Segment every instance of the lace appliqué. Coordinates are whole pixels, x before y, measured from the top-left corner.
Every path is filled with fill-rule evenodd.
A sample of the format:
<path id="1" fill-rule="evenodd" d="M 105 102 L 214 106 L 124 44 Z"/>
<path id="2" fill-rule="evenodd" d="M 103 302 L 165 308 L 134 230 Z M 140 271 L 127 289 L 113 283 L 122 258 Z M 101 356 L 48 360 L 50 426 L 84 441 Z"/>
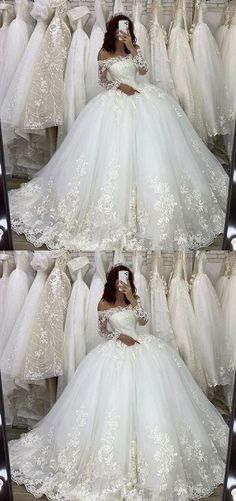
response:
<path id="1" fill-rule="evenodd" d="M 147 61 L 145 60 L 143 56 L 140 48 L 137 49 L 137 54 L 133 57 L 133 61 L 138 70 L 140 74 L 145 74 L 147 73 L 149 68 L 148 65 Z"/>
<path id="2" fill-rule="evenodd" d="M 135 315 L 138 320 L 143 320 L 145 323 L 145 325 L 148 321 L 149 320 L 147 312 L 146 313 L 142 305 L 140 298 L 138 298 L 137 301 L 137 303 L 135 307 L 133 307 L 133 311 Z"/>
<path id="3" fill-rule="evenodd" d="M 102 61 L 98 61 L 98 83 L 107 90 L 116 89 L 119 87 L 120 83 L 121 82 L 116 82 L 108 79 L 107 76 L 107 71 L 108 69 L 106 60 L 100 60 Z"/>
<path id="4" fill-rule="evenodd" d="M 115 341 L 120 335 L 120 333 L 115 331 L 112 331 L 108 329 L 107 324 L 108 319 L 110 316 L 111 309 L 110 309 L 106 311 L 98 311 L 98 334 L 102 337 L 106 338 L 108 340 L 114 339 Z"/>

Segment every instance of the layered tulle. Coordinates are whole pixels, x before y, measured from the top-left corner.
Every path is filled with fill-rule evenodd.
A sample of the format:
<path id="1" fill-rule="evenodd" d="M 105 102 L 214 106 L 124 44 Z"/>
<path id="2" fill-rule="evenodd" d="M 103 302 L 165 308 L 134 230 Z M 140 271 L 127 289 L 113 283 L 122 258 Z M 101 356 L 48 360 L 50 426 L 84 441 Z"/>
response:
<path id="1" fill-rule="evenodd" d="M 206 496 L 212 492 L 215 486 L 223 481 L 228 430 L 222 418 L 201 391 L 177 354 L 173 350 L 153 336 L 135 333 L 135 338 L 141 342 L 130 348 L 118 341 L 110 340 L 91 351 L 79 366 L 74 376 L 53 408 L 35 429 L 17 441 L 9 442 L 12 477 L 17 483 L 23 483 L 37 498 L 44 494 L 52 501 L 116 501 L 120 500 L 133 501 L 185 501 Z M 122 312 L 114 316 L 128 322 L 129 312 Z"/>

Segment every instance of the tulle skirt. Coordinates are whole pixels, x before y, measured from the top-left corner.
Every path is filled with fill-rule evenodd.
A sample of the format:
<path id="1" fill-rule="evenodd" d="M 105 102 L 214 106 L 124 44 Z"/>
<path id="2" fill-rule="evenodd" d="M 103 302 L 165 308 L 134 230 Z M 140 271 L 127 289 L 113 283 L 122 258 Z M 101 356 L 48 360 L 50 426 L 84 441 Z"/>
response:
<path id="1" fill-rule="evenodd" d="M 220 415 L 204 395 L 175 351 L 150 334 L 135 334 L 140 343 L 129 348 L 119 341 L 110 340 L 92 350 L 82 361 L 72 379 L 48 415 L 29 433 L 9 443 L 12 477 L 14 481 L 25 486 L 34 496 L 39 497 L 45 494 L 52 501 L 185 501 L 207 496 L 223 481 L 227 446 L 228 429 Z"/>
<path id="2" fill-rule="evenodd" d="M 150 84 L 143 84 L 135 95 L 129 97 L 120 91 L 109 90 L 95 97 L 81 112 L 61 146 L 43 170 L 30 182 L 19 189 L 9 192 L 13 230 L 23 234 L 36 246 L 46 245 L 50 248 L 61 248 L 83 250 L 125 248 L 130 250 L 140 248 L 163 249 L 171 251 L 178 249 L 195 249 L 211 243 L 216 235 L 223 231 L 228 187 L 228 178 L 220 164 L 197 135 L 183 111 L 174 99 L 161 90 Z"/>

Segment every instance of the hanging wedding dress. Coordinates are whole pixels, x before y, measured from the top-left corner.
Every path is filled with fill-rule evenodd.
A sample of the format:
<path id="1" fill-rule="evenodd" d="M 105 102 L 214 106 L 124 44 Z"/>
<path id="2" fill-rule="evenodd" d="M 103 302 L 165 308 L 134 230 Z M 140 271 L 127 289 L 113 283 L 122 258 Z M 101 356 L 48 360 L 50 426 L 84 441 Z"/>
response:
<path id="1" fill-rule="evenodd" d="M 222 302 L 226 288 L 227 288 L 228 281 L 230 276 L 230 262 L 229 255 L 230 254 L 226 253 L 224 259 L 224 274 L 220 276 L 217 280 L 215 285 L 215 289 L 217 293 L 220 302 L 222 305 Z"/>
<path id="2" fill-rule="evenodd" d="M 181 108 L 172 97 L 151 84 L 141 84 L 136 81 L 137 71 L 147 71 L 147 66 L 139 49 L 136 56 L 114 57 L 99 62 L 100 81 L 106 90 L 90 101 L 80 114 L 60 147 L 45 168 L 40 171 L 31 182 L 9 192 L 12 228 L 19 233 L 23 233 L 36 246 L 46 245 L 51 248 L 60 248 L 84 250 L 124 248 L 128 249 L 153 248 L 166 250 L 196 248 L 209 244 L 215 236 L 223 231 L 225 220 L 225 211 L 228 189 L 228 178 L 220 164 L 197 135 Z M 116 88 L 122 82 L 133 86 L 140 91 L 129 97 Z M 112 81 L 107 79 L 108 71 Z"/>
<path id="3" fill-rule="evenodd" d="M 207 134 L 202 113 L 203 111 L 203 106 L 201 92 L 199 85 L 197 72 L 189 44 L 189 38 L 186 17 L 186 7 L 185 0 L 177 0 L 175 14 L 169 37 L 168 52 L 171 71 L 177 95 L 181 105 L 195 129 L 203 140 L 206 140 Z"/>
<path id="4" fill-rule="evenodd" d="M 191 45 L 194 61 L 198 76 L 199 87 L 201 91 L 203 106 L 203 117 L 208 136 L 224 135 L 229 133 L 229 113 L 230 106 L 226 94 L 226 89 L 224 81 L 223 68 L 220 54 L 215 40 L 208 26 L 205 21 L 207 7 L 206 6 L 205 0 L 197 0 L 195 5 L 194 22 L 191 29 Z"/>
<path id="5" fill-rule="evenodd" d="M 74 32 L 72 38 L 66 65 L 64 83 L 64 98 L 63 125 L 59 126 L 58 137 L 58 145 L 61 143 L 79 114 L 87 102 L 85 80 L 88 65 L 89 43 L 88 35 L 84 32 L 84 27 L 91 14 L 87 6 L 80 6 L 72 9 L 67 12 L 71 27 Z"/>
<path id="6" fill-rule="evenodd" d="M 204 270 L 206 261 L 206 255 L 204 251 L 195 255 L 195 272 L 192 278 L 191 297 L 197 324 L 198 334 L 198 338 L 202 348 L 202 363 L 208 387 L 213 387 L 227 384 L 231 381 L 234 368 L 231 345 L 227 339 L 225 331 L 222 310 L 216 292 L 212 284 Z"/>
<path id="7" fill-rule="evenodd" d="M 56 131 L 55 126 L 63 124 L 64 82 L 64 74 L 68 51 L 71 39 L 70 31 L 65 21 L 65 17 L 67 12 L 67 2 L 64 0 L 50 0 L 50 7 L 55 9 L 55 14 L 46 31 L 37 60 L 34 66 L 33 76 L 30 84 L 30 88 L 27 94 L 27 99 L 21 119 L 21 129 L 27 136 L 27 142 L 25 146 L 16 152 L 18 167 L 32 176 L 38 170 L 52 157 L 56 147 Z"/>
<path id="8" fill-rule="evenodd" d="M 3 270 L 2 275 L 0 279 L 0 322 L 1 324 L 4 316 L 5 308 L 6 294 L 8 283 L 9 277 L 11 270 L 10 261 L 11 263 L 11 256 L 8 254 L 4 254 L 0 256 L 0 259 L 3 265 Z"/>
<path id="9" fill-rule="evenodd" d="M 136 42 L 139 46 L 146 61 L 150 68 L 150 44 L 149 35 L 146 27 L 142 24 L 141 19 L 143 11 L 143 6 L 141 0 L 135 0 L 133 4 L 133 8 L 132 9 L 133 13 L 134 33 L 136 38 Z M 137 75 L 137 82 L 150 82 L 150 71 L 143 75 Z"/>
<path id="10" fill-rule="evenodd" d="M 166 45 L 167 41 L 167 34 L 165 28 L 163 24 L 162 15 L 162 6 L 160 0 L 156 0 L 152 6 L 152 14 L 150 30 L 150 71 L 151 75 L 150 79 L 152 83 L 163 89 L 177 99 L 176 93 L 174 88 L 174 84 L 172 76 L 171 77 L 170 67 Z"/>
<path id="11" fill-rule="evenodd" d="M 88 312 L 87 325 L 85 334 L 86 340 L 86 352 L 88 353 L 92 349 L 102 342 L 102 340 L 97 331 L 98 317 L 97 306 L 103 295 L 105 282 L 106 282 L 105 257 L 101 255 L 100 251 L 95 251 L 95 272 L 93 277 L 91 283 L 89 291 L 89 299 Z"/>
<path id="12" fill-rule="evenodd" d="M 58 396 L 60 395 L 74 374 L 78 366 L 85 356 L 86 354 L 86 344 L 85 335 L 88 313 L 89 293 L 89 289 L 83 279 L 84 276 L 90 266 L 89 259 L 85 257 L 78 257 L 68 261 L 67 266 L 70 272 L 71 277 L 74 282 L 67 309 L 64 332 L 65 343 L 64 346 L 64 370 L 63 375 L 58 378 Z"/>
<path id="13" fill-rule="evenodd" d="M 103 9 L 103 5 L 101 0 L 95 0 L 95 21 L 90 35 L 89 44 L 88 64 L 87 68 L 86 81 L 86 90 L 87 100 L 90 101 L 94 97 L 102 91 L 101 87 L 98 82 L 97 76 L 98 72 L 98 60 L 97 62 L 98 53 L 101 48 L 103 44 L 105 31 L 106 31 L 106 23 Z"/>
<path id="14" fill-rule="evenodd" d="M 150 319 L 150 291 L 148 282 L 146 278 L 142 272 L 142 269 L 144 261 L 143 257 L 141 253 L 138 251 L 132 254 L 132 262 L 133 266 L 134 282 L 137 292 L 137 293 L 140 298 L 144 308 L 147 313 Z M 150 328 L 149 322 L 144 326 L 137 326 L 137 330 L 148 331 Z"/>
<path id="15" fill-rule="evenodd" d="M 30 339 L 27 347 L 27 351 L 25 359 L 24 379 L 36 381 L 58 376 L 63 374 L 64 366 L 64 324 L 71 287 L 70 282 L 66 274 L 65 269 L 67 261 L 67 254 L 61 253 L 56 258 L 55 265 L 46 282 L 40 302 L 40 306 L 36 313 Z"/>
<path id="16" fill-rule="evenodd" d="M 232 267 L 231 274 L 226 287 L 222 300 L 222 306 L 224 318 L 226 335 L 228 340 L 232 347 L 232 353 L 235 366 L 236 366 L 236 338 L 235 334 L 236 316 L 236 259 L 234 255 L 234 261 Z"/>
<path id="17" fill-rule="evenodd" d="M 235 53 L 236 35 L 236 2 L 233 1 L 232 15 L 230 19 L 230 26 L 225 37 L 222 49 L 223 69 L 225 78 L 225 82 L 227 90 L 229 94 L 229 98 L 231 109 L 231 124 L 230 133 L 227 142 L 227 150 L 230 156 L 231 155 L 233 146 L 233 138 L 234 128 L 236 116 L 236 84 L 235 86 L 236 78 Z"/>
<path id="18" fill-rule="evenodd" d="M 153 334 L 157 337 L 161 339 L 174 348 L 177 349 L 177 347 L 170 319 L 170 315 L 168 307 L 166 295 L 167 293 L 167 284 L 163 274 L 162 267 L 162 259 L 161 252 L 155 252 L 152 263 L 152 268 L 150 282 L 151 311 L 151 329 Z"/>
<path id="19" fill-rule="evenodd" d="M 1 323 L 0 330 L 0 358 L 2 354 L 18 316 L 23 306 L 29 290 L 30 282 L 28 275 L 28 270 L 31 257 L 31 253 L 23 251 L 15 251 L 15 257 L 16 269 L 11 274 L 8 280 L 8 283 L 6 291 L 4 313 Z"/>
<path id="20" fill-rule="evenodd" d="M 27 19 L 29 4 L 28 0 L 15 0 L 15 6 L 16 18 L 12 21 L 8 30 L 8 34 L 7 39 L 5 50 L 4 63 L 2 67 L 0 82 L 0 105 L 1 107 L 4 98 L 19 63 L 23 55 L 29 40 L 29 35 L 30 35 L 28 26 Z"/>
<path id="21" fill-rule="evenodd" d="M 134 308 L 130 306 L 114 308 L 99 313 L 101 335 L 107 340 L 88 354 L 80 364 L 74 376 L 51 411 L 34 430 L 9 444 L 12 480 L 25 486 L 37 499 L 44 494 L 51 500 L 86 501 L 117 501 L 123 499 L 130 501 L 150 501 L 154 499 L 161 501 L 186 501 L 208 496 L 218 484 L 223 483 L 228 436 L 228 428 L 220 415 L 204 395 L 175 351 L 154 336 L 137 332 L 137 317 L 147 318 L 140 304 Z M 129 348 L 117 339 L 118 334 L 125 332 L 140 342 Z"/>
<path id="22" fill-rule="evenodd" d="M 49 402 L 48 388 L 44 380 L 42 383 L 25 381 L 24 376 L 26 355 L 32 332 L 34 321 L 39 308 L 48 273 L 52 265 L 52 260 L 49 253 L 40 251 L 35 253 L 31 262 L 31 267 L 36 271 L 36 275 L 14 325 L 11 331 L 0 361 L 0 365 L 3 377 L 3 385 L 5 404 L 7 401 L 8 415 L 8 423 L 17 422 L 22 421 L 28 425 L 34 423 L 43 417 L 50 407 Z"/>
<path id="23" fill-rule="evenodd" d="M 0 29 L 0 71 L 2 75 L 2 70 L 5 58 L 5 53 L 8 33 L 10 21 L 9 10 L 10 12 L 11 7 L 9 4 L 5 3 L 0 3 L 0 11 L 2 14 L 2 25 Z"/>
<path id="24" fill-rule="evenodd" d="M 206 388 L 206 381 L 202 361 L 202 349 L 200 344 L 198 328 L 194 312 L 190 298 L 189 293 L 185 260 L 185 254 L 179 252 L 176 257 L 173 274 L 171 278 L 169 287 L 168 304 L 172 326 L 174 333 L 176 342 L 180 355 L 186 364 L 188 368 L 199 385 L 205 392 Z"/>
<path id="25" fill-rule="evenodd" d="M 225 19 L 224 24 L 221 25 L 218 29 L 215 34 L 215 38 L 217 42 L 220 52 L 222 52 L 222 50 L 224 43 L 229 27 L 230 17 L 229 8 L 229 4 L 228 0 L 226 0 L 225 5 Z"/>
<path id="26" fill-rule="evenodd" d="M 30 13 L 33 19 L 37 21 L 35 28 L 31 36 L 23 56 L 18 66 L 7 92 L 1 108 L 1 115 L 4 143 L 8 148 L 8 152 L 6 165 L 8 175 L 13 172 L 17 172 L 17 164 L 20 163 L 18 157 L 20 149 L 24 149 L 26 140 L 29 141 L 29 135 L 24 129 L 24 125 L 22 118 L 27 101 L 36 63 L 41 50 L 48 22 L 52 14 L 49 3 L 42 0 L 35 0 L 33 8 Z"/>

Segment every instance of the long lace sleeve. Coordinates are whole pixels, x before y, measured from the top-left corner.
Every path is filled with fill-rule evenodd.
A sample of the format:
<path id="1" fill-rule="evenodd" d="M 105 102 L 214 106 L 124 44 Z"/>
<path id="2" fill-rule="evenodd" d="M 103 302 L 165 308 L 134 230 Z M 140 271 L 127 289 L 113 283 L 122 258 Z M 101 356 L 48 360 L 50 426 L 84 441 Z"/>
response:
<path id="1" fill-rule="evenodd" d="M 134 311 L 136 317 L 141 325 L 146 325 L 149 319 L 147 312 L 146 313 L 142 305 L 140 298 L 138 296 L 137 301 L 137 303 L 135 307 L 133 307 L 133 311 Z"/>
<path id="2" fill-rule="evenodd" d="M 98 311 L 98 332 L 100 336 L 106 338 L 107 340 L 114 339 L 116 340 L 120 335 L 120 333 L 113 331 L 108 330 L 107 324 L 108 318 L 108 313 L 110 312 L 104 311 Z"/>
<path id="3" fill-rule="evenodd" d="M 136 56 L 133 57 L 133 61 L 139 72 L 139 73 L 143 75 L 147 73 L 149 68 L 147 62 L 143 56 L 140 47 L 139 49 L 138 47 Z"/>
<path id="4" fill-rule="evenodd" d="M 98 83 L 107 90 L 113 89 L 117 89 L 120 84 L 119 82 L 115 82 L 108 79 L 107 76 L 107 71 L 106 60 L 99 60 L 98 63 Z"/>

